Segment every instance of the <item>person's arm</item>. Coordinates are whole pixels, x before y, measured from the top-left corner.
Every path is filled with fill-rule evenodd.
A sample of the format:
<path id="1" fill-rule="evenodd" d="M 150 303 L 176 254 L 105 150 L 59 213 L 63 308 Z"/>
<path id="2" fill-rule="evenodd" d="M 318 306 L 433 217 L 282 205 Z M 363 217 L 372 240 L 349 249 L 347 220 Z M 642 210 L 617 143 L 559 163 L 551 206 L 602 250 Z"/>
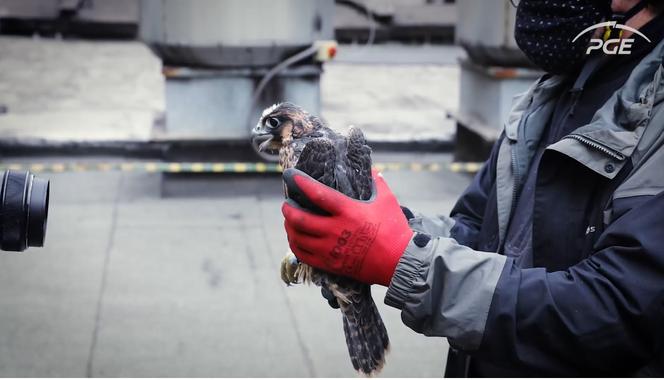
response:
<path id="1" fill-rule="evenodd" d="M 483 222 L 483 218 L 489 197 L 495 182 L 495 173 L 498 150 L 503 138 L 502 134 L 493 147 L 490 156 L 456 203 L 449 216 L 442 215 L 430 216 L 405 208 L 404 212 L 413 231 L 424 233 L 434 237 L 450 237 L 465 245 L 473 246 L 476 240 Z"/>
<path id="2" fill-rule="evenodd" d="M 494 253 L 478 252 L 447 238 L 436 238 L 419 247 L 411 241 L 396 267 L 385 300 L 387 304 L 402 309 L 402 321 L 414 330 L 425 335 L 447 337 L 454 347 L 502 366 L 520 366 L 551 374 L 608 373 L 627 373 L 651 361 L 664 340 L 664 192 L 628 212 L 609 225 L 598 241 L 594 255 L 567 270 L 549 273 L 540 268 L 519 269 L 511 259 Z"/>

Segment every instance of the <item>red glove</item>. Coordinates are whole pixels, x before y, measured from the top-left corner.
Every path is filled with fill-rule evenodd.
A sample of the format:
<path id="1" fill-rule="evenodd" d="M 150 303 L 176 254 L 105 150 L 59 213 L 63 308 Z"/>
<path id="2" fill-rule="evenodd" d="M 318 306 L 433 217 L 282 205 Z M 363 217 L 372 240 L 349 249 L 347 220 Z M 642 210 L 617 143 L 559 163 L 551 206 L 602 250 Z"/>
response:
<path id="1" fill-rule="evenodd" d="M 373 171 L 374 190 L 372 198 L 367 201 L 353 199 L 316 181 L 301 171 L 294 169 L 287 169 L 283 175 L 287 188 L 289 199 L 283 204 L 282 211 L 285 218 L 285 226 L 291 250 L 302 262 L 325 271 L 352 278 L 361 282 L 388 286 L 400 259 L 413 234 L 396 199 L 379 173 Z"/>

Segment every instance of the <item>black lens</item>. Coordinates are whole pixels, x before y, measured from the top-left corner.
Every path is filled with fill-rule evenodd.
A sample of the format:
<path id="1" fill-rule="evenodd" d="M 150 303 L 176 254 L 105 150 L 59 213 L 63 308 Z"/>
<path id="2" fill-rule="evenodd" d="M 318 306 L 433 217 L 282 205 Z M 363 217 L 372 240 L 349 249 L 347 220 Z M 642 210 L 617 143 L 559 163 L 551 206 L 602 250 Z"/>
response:
<path id="1" fill-rule="evenodd" d="M 2 180 L 0 199 L 0 250 L 9 251 L 24 251 L 28 246 L 37 247 L 43 246 L 46 231 L 49 197 L 49 181 L 37 178 L 29 172 L 9 170 L 4 172 Z"/>

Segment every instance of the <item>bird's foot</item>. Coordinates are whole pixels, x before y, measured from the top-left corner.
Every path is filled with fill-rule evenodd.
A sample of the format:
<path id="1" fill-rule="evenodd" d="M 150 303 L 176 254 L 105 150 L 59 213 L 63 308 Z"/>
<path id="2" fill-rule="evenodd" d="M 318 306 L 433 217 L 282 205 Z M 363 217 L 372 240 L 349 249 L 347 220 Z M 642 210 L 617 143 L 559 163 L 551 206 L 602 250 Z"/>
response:
<path id="1" fill-rule="evenodd" d="M 293 284 L 299 283 L 297 270 L 300 265 L 300 263 L 292 252 L 290 252 L 282 259 L 281 266 L 281 278 L 284 283 L 289 286 Z"/>

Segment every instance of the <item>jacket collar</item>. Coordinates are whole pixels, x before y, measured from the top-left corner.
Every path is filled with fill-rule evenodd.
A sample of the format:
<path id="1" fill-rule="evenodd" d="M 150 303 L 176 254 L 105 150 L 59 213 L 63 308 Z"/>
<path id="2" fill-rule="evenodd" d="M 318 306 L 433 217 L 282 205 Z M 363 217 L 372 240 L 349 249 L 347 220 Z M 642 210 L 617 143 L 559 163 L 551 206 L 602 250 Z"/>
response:
<path id="1" fill-rule="evenodd" d="M 664 52 L 664 39 L 637 65 L 621 89 L 617 90 L 613 95 L 596 113 L 589 124 L 581 127 L 548 148 L 564 154 L 576 160 L 599 174 L 609 178 L 615 177 L 627 160 L 634 152 L 652 115 L 653 108 L 657 102 L 657 93 L 660 87 L 662 79 L 662 56 Z"/>
<path id="2" fill-rule="evenodd" d="M 551 101 L 564 81 L 564 77 L 560 76 L 553 76 L 546 74 L 534 83 L 528 90 L 523 93 L 516 95 L 513 101 L 513 105 L 505 123 L 505 134 L 507 138 L 513 141 L 519 140 L 519 131 L 524 128 L 523 116 L 530 113 L 545 104 Z"/>

